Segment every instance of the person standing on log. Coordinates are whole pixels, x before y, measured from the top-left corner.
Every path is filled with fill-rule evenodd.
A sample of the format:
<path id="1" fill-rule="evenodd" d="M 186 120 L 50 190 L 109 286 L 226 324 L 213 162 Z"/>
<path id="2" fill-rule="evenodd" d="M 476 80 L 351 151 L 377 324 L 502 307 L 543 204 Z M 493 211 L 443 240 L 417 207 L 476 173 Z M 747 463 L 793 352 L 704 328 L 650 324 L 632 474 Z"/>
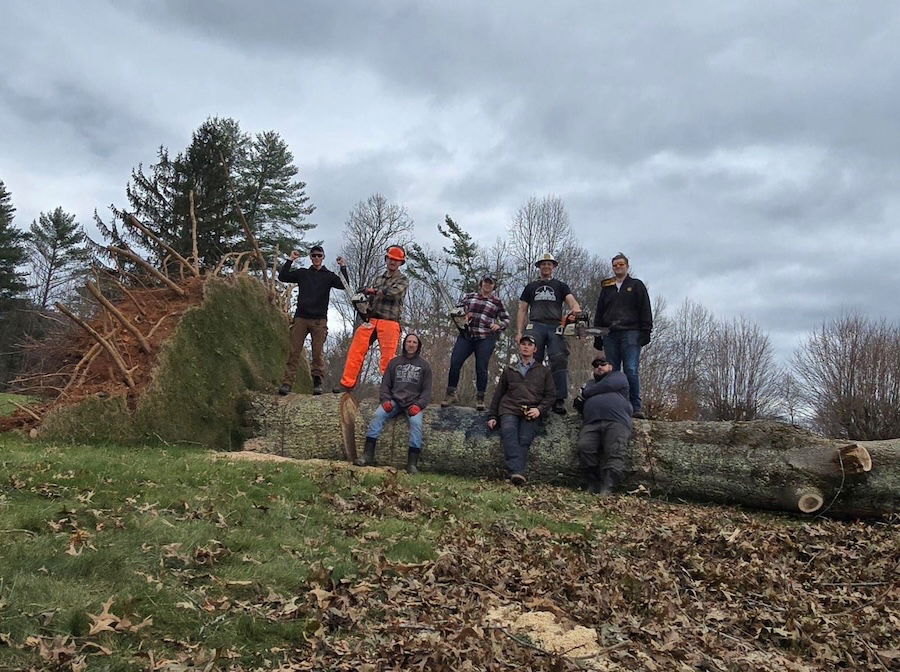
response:
<path id="1" fill-rule="evenodd" d="M 302 255 L 295 249 L 279 270 L 278 281 L 298 284 L 298 296 L 297 305 L 290 329 L 291 343 L 290 353 L 278 392 L 281 396 L 289 394 L 293 388 L 301 355 L 307 335 L 311 336 L 312 356 L 311 374 L 314 395 L 323 394 L 322 381 L 325 371 L 324 347 L 327 336 L 327 315 L 331 289 L 345 289 L 339 277 L 324 266 L 324 249 L 317 244 L 310 248 L 309 256 L 312 264 L 307 268 L 293 268 L 293 263 Z M 345 279 L 349 279 L 344 258 L 339 256 L 336 260 Z"/>
<path id="2" fill-rule="evenodd" d="M 492 431 L 499 425 L 508 477 L 513 485 L 522 486 L 527 482 L 525 474 L 529 450 L 538 429 L 538 420 L 548 414 L 557 392 L 551 371 L 535 359 L 536 345 L 535 338 L 529 333 L 518 338 L 519 363 L 509 365 L 502 373 L 495 389 L 490 406 L 490 416 L 486 426 Z"/>
<path id="3" fill-rule="evenodd" d="M 347 392 L 355 388 L 367 353 L 372 343 L 377 339 L 380 349 L 380 370 L 383 375 L 397 350 L 400 337 L 400 321 L 402 306 L 409 284 L 408 278 L 398 269 L 406 260 L 405 250 L 400 245 L 393 245 L 387 249 L 385 257 L 386 269 L 364 292 L 369 298 L 368 320 L 357 328 L 350 346 L 340 384 L 334 388 L 334 393 Z"/>
<path id="4" fill-rule="evenodd" d="M 633 408 L 633 418 L 644 418 L 640 393 L 639 368 L 641 348 L 649 344 L 652 327 L 652 310 L 648 293 L 643 281 L 629 276 L 629 259 L 620 252 L 611 259 L 614 276 L 602 281 L 594 319 L 594 326 L 609 329 L 607 336 L 595 336 L 594 348 L 602 351 L 615 368 L 624 372 L 629 384 L 631 404 Z"/>
<path id="5" fill-rule="evenodd" d="M 476 410 L 485 411 L 485 396 L 488 378 L 488 365 L 496 344 L 499 333 L 509 325 L 510 318 L 502 301 L 494 292 L 496 282 L 492 275 L 486 274 L 480 280 L 479 291 L 465 294 L 457 304 L 457 308 L 464 308 L 467 325 L 465 331 L 460 331 L 451 353 L 446 395 L 441 407 L 451 406 L 458 403 L 457 388 L 461 370 L 466 360 L 474 353 L 476 373 Z"/>
<path id="6" fill-rule="evenodd" d="M 386 422 L 401 413 L 407 416 L 410 428 L 408 453 L 406 471 L 410 474 L 418 473 L 418 463 L 423 441 L 423 411 L 431 401 L 432 387 L 432 371 L 430 365 L 421 356 L 421 339 L 415 333 L 408 333 L 403 342 L 402 354 L 392 359 L 383 375 L 380 391 L 380 405 L 376 410 L 366 434 L 364 456 L 357 461 L 357 466 L 375 466 L 375 455 L 377 443 Z"/>
<path id="7" fill-rule="evenodd" d="M 546 348 L 550 367 L 556 387 L 556 398 L 551 410 L 559 414 L 566 414 L 565 401 L 568 395 L 568 365 L 569 349 L 563 335 L 556 333 L 562 321 L 562 307 L 564 303 L 569 307 L 571 319 L 581 313 L 581 308 L 567 284 L 552 277 L 559 262 L 548 252 L 533 264 L 539 269 L 540 278 L 526 285 L 520 297 L 518 306 L 516 340 L 527 332 L 533 335 L 537 348 L 535 357 L 538 362 L 543 362 Z"/>
<path id="8" fill-rule="evenodd" d="M 624 473 L 625 456 L 632 431 L 632 408 L 629 398 L 629 382 L 623 372 L 615 370 L 612 364 L 603 357 L 597 357 L 592 362 L 593 378 L 583 385 L 573 404 L 583 417 L 583 423 L 577 443 L 579 458 L 586 474 L 588 491 L 603 496 L 610 495 L 617 484 L 622 480 Z"/>

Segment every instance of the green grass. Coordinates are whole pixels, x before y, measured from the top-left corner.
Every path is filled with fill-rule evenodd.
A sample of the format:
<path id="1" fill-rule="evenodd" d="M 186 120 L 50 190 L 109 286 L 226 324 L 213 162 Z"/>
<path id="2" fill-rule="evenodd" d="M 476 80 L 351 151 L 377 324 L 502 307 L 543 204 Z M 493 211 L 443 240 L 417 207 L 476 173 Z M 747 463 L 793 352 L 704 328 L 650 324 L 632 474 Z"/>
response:
<path id="1" fill-rule="evenodd" d="M 17 410 L 17 409 L 13 402 L 24 405 L 26 405 L 36 400 L 36 398 L 29 396 L 5 393 L 0 393 L 0 417 L 2 417 L 10 415 Z"/>
<path id="2" fill-rule="evenodd" d="M 150 650 L 158 661 L 200 647 L 227 649 L 241 665 L 263 665 L 273 647 L 302 642 L 304 633 L 318 628 L 305 600 L 312 588 L 365 577 L 380 557 L 391 563 L 420 564 L 440 556 L 442 533 L 462 523 L 476 531 L 497 521 L 525 528 L 545 527 L 549 534 L 578 535 L 604 527 L 605 520 L 532 509 L 526 493 L 501 484 L 427 475 L 417 477 L 344 469 L 314 469 L 303 464 L 223 461 L 194 446 L 37 443 L 0 433 L 0 669 L 18 669 L 41 664 L 37 642 L 69 636 L 92 669 L 146 669 Z M 134 624 L 152 616 L 152 623 L 132 632 L 127 627 L 90 635 L 91 625 L 108 599 L 113 599 L 109 612 Z M 574 503 L 585 496 L 568 492 Z"/>

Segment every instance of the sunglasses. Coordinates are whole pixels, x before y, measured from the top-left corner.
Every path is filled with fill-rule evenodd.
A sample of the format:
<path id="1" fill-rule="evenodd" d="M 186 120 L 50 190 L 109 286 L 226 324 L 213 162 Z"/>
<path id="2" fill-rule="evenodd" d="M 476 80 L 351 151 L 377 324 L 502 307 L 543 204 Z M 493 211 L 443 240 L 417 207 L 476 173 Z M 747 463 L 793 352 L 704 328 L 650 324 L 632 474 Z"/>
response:
<path id="1" fill-rule="evenodd" d="M 324 254 L 318 253 L 313 253 L 309 255 L 312 258 L 320 258 L 324 257 Z"/>
<path id="2" fill-rule="evenodd" d="M 592 365 L 595 369 L 596 368 L 600 366 L 604 366 L 608 364 L 607 360 L 600 359 L 592 361 Z"/>

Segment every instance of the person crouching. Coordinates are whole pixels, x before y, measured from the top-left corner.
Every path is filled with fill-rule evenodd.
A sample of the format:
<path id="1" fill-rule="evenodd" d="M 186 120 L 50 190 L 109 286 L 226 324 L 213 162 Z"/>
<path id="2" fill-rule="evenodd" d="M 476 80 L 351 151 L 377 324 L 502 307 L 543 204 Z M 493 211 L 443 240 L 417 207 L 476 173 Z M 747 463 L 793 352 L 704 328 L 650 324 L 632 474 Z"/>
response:
<path id="1" fill-rule="evenodd" d="M 494 392 L 490 406 L 490 416 L 486 426 L 493 431 L 499 424 L 506 466 L 511 483 L 520 487 L 527 482 L 525 475 L 529 450 L 537 432 L 539 418 L 546 417 L 556 397 L 556 388 L 550 369 L 535 360 L 536 343 L 533 336 L 526 334 L 518 338 L 519 362 L 510 365 L 502 372 Z"/>
<path id="2" fill-rule="evenodd" d="M 419 473 L 417 466 L 423 443 L 423 411 L 431 401 L 432 387 L 432 372 L 429 363 L 421 357 L 421 340 L 418 335 L 411 333 L 404 338 L 401 354 L 390 361 L 383 375 L 380 391 L 380 405 L 376 410 L 367 430 L 363 457 L 356 462 L 360 466 L 375 466 L 375 455 L 377 442 L 388 420 L 402 413 L 407 416 L 410 428 L 408 457 L 406 471 L 411 474 Z"/>
<path id="3" fill-rule="evenodd" d="M 587 490 L 603 496 L 611 495 L 613 489 L 623 478 L 626 452 L 632 431 L 632 407 L 629 398 L 629 382 L 624 372 L 615 370 L 613 365 L 601 356 L 592 360 L 593 378 L 584 385 L 574 404 L 583 416 L 583 424 L 577 443 L 578 453 L 587 478 Z"/>

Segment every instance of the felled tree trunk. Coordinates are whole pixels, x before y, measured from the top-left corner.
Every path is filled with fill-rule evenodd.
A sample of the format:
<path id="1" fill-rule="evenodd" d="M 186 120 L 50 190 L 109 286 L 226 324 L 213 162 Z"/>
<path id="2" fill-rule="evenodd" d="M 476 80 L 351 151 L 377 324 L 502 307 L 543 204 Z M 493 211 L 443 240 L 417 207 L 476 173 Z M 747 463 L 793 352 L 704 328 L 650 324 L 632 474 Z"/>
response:
<path id="1" fill-rule="evenodd" d="M 744 505 L 749 507 L 856 517 L 873 517 L 897 512 L 900 501 L 900 440 L 863 442 L 827 440 L 786 424 L 768 421 L 740 422 L 683 422 L 637 421 L 627 457 L 627 476 L 621 487 L 628 490 L 641 486 L 657 496 Z M 245 419 L 252 438 L 245 448 L 300 458 L 348 459 L 344 436 L 351 433 L 360 445 L 375 404 L 366 401 L 359 407 L 353 428 L 340 425 L 340 395 L 278 397 L 254 393 L 249 396 Z M 431 408 L 426 409 L 424 448 L 419 465 L 423 470 L 447 474 L 502 477 L 504 473 L 499 433 L 486 430 L 486 415 L 465 407 Z M 532 446 L 527 469 L 529 481 L 577 485 L 582 480 L 576 448 L 581 419 L 573 415 L 548 417 Z M 378 444 L 378 464 L 402 467 L 406 459 L 408 428 L 402 417 L 387 426 Z"/>

